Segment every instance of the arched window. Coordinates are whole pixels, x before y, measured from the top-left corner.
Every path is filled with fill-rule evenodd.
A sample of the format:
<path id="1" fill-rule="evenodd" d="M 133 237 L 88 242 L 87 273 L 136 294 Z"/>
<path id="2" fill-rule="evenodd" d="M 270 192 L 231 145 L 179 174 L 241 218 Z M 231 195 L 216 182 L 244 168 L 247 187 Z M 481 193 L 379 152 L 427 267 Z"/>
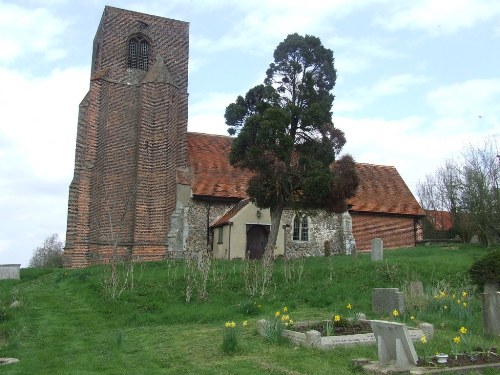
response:
<path id="1" fill-rule="evenodd" d="M 308 241 L 309 237 L 308 235 L 309 229 L 308 217 L 306 215 L 300 216 L 302 215 L 296 215 L 293 222 L 293 240 L 298 241 Z"/>
<path id="2" fill-rule="evenodd" d="M 128 68 L 131 68 L 144 70 L 148 70 L 148 64 L 149 44 L 147 40 L 140 36 L 135 36 L 129 40 L 128 59 Z"/>

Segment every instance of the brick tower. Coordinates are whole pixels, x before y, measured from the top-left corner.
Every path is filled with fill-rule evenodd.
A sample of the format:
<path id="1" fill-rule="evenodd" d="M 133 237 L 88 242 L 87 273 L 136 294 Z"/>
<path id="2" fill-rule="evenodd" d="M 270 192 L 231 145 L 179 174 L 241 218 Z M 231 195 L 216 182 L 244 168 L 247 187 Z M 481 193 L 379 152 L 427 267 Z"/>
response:
<path id="1" fill-rule="evenodd" d="M 94 39 L 90 87 L 79 108 L 74 175 L 69 190 L 68 214 L 65 252 L 65 267 L 78 267 L 108 261 L 114 252 L 120 255 L 128 254 L 143 260 L 159 260 L 165 256 L 171 215 L 176 205 L 176 174 L 178 170 L 187 167 L 186 142 L 187 132 L 189 23 L 106 6 Z"/>

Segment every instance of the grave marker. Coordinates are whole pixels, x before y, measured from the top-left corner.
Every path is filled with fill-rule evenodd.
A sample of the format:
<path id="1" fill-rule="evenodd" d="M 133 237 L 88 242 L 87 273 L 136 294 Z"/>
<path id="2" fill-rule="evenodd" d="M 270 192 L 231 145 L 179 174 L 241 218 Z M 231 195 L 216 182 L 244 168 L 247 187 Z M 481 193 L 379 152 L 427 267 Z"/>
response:
<path id="1" fill-rule="evenodd" d="M 404 294 L 397 288 L 374 288 L 372 291 L 372 308 L 375 313 L 382 314 L 392 314 L 393 310 L 398 310 L 399 315 L 405 313 Z"/>
<path id="2" fill-rule="evenodd" d="M 407 328 L 404 324 L 377 320 L 372 320 L 370 323 L 377 342 L 379 363 L 382 365 L 394 364 L 399 367 L 404 368 L 408 368 L 416 365 L 418 358 Z"/>
<path id="3" fill-rule="evenodd" d="M 383 260 L 383 242 L 380 238 L 376 238 L 371 241 L 371 260 L 374 261 L 378 261 Z"/>

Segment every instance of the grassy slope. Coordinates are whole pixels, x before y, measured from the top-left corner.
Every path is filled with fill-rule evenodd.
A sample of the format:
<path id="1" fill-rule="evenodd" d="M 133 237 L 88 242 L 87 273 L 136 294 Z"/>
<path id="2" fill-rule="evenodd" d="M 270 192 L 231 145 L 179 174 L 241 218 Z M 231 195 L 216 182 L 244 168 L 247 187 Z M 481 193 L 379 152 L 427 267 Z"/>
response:
<path id="1" fill-rule="evenodd" d="M 262 311 L 254 316 L 246 316 L 237 305 L 249 300 L 244 291 L 239 262 L 220 261 L 214 264 L 209 283 L 209 301 L 185 303 L 182 263 L 148 263 L 134 290 L 126 290 L 116 303 L 103 296 L 100 283 L 105 269 L 96 266 L 85 270 L 22 270 L 20 282 L 0 281 L 2 302 L 17 299 L 22 301 L 21 307 L 7 310 L 8 314 L 0 324 L 0 357 L 13 357 L 21 359 L 18 364 L 2 367 L 2 374 L 299 374 L 331 374 L 334 367 L 336 374 L 351 374 L 350 359 L 357 357 L 376 358 L 376 346 L 341 349 L 326 352 L 310 349 L 297 349 L 290 345 L 271 345 L 255 334 L 254 328 L 243 331 L 238 352 L 232 356 L 224 355 L 220 350 L 223 323 L 227 320 L 241 321 L 248 319 L 252 327 L 259 318 L 268 316 L 281 307 L 287 305 L 294 320 L 332 317 L 333 313 L 348 314 L 347 303 L 354 304 L 354 311 L 362 311 L 372 318 L 385 318 L 371 314 L 371 291 L 373 287 L 403 287 L 408 280 L 422 280 L 427 290 L 443 280 L 458 290 L 470 289 L 466 276 L 467 268 L 486 251 L 478 247 L 450 248 L 424 247 L 386 252 L 384 262 L 372 263 L 368 254 L 361 254 L 356 261 L 349 257 L 333 257 L 333 271 L 328 258 L 307 258 L 300 283 L 284 280 L 282 263 L 278 262 L 269 296 L 256 302 L 262 305 Z M 421 310 L 415 309 L 397 319 L 408 321 L 410 314 L 436 325 L 436 337 L 433 341 L 433 349 L 448 350 L 450 339 L 461 324 L 456 316 L 447 316 L 428 308 Z M 482 324 L 479 301 L 470 299 L 473 313 L 469 328 L 474 333 L 480 332 Z M 500 339 L 490 339 L 483 343 L 481 335 L 474 335 L 475 344 L 500 346 Z M 13 290 L 17 296 L 11 298 Z"/>

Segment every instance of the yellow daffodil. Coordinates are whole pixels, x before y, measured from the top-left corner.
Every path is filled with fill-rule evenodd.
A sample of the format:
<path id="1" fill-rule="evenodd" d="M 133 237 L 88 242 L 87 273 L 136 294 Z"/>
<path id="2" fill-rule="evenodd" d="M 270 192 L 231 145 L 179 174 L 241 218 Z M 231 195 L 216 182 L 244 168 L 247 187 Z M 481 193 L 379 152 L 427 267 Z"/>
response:
<path id="1" fill-rule="evenodd" d="M 459 299 L 457 299 L 457 304 L 461 304 L 461 300 Z"/>
<path id="2" fill-rule="evenodd" d="M 443 291 L 441 291 L 440 294 L 441 297 L 445 297 L 446 295 L 447 294 Z"/>
<path id="3" fill-rule="evenodd" d="M 414 316 L 410 316 L 410 319 L 413 320 L 416 318 Z"/>
<path id="4" fill-rule="evenodd" d="M 437 294 L 435 294 L 434 297 L 434 299 L 438 300 L 439 299 L 439 295 Z"/>
<path id="5" fill-rule="evenodd" d="M 459 336 L 457 336 L 453 338 L 454 343 L 456 343 L 456 344 L 460 343 L 461 339 L 461 337 Z"/>
<path id="6" fill-rule="evenodd" d="M 455 298 L 455 294 L 453 292 L 452 297 L 454 300 Z"/>
<path id="7" fill-rule="evenodd" d="M 233 320 L 230 324 L 231 329 L 232 328 L 235 328 L 236 326 L 236 324 Z"/>
<path id="8" fill-rule="evenodd" d="M 426 335 L 422 335 L 420 339 L 421 343 L 425 344 L 427 343 L 427 339 Z"/>
<path id="9" fill-rule="evenodd" d="M 395 317 L 399 316 L 399 313 L 397 309 L 395 309 L 392 311 L 392 315 Z"/>
<path id="10" fill-rule="evenodd" d="M 352 309 L 352 306 L 349 302 L 347 306 L 346 305 L 347 309 L 350 309 L 348 310 Z"/>
<path id="11" fill-rule="evenodd" d="M 285 313 L 288 312 L 288 308 L 285 306 L 283 309 L 284 314 Z"/>
<path id="12" fill-rule="evenodd" d="M 462 292 L 462 297 L 467 297 L 467 292 L 465 291 Z"/>
<path id="13" fill-rule="evenodd" d="M 467 307 L 468 303 L 467 305 L 467 302 L 463 302 L 463 306 L 466 307 Z"/>
<path id="14" fill-rule="evenodd" d="M 462 334 L 466 334 L 467 332 L 468 331 L 466 327 L 462 326 L 460 329 L 460 333 Z"/>
<path id="15" fill-rule="evenodd" d="M 244 321 L 243 321 L 242 325 L 243 327 L 247 327 L 248 325 L 248 321 L 246 320 Z"/>
<path id="16" fill-rule="evenodd" d="M 286 322 L 289 321 L 289 315 L 283 315 L 282 317 L 282 321 Z"/>
<path id="17" fill-rule="evenodd" d="M 446 305 L 444 305 L 444 309 L 447 309 L 449 307 Z"/>
<path id="18" fill-rule="evenodd" d="M 337 322 L 339 322 L 341 320 L 341 316 L 339 315 L 335 315 L 334 317 L 334 321 Z"/>
<path id="19" fill-rule="evenodd" d="M 281 312 L 280 311 L 276 311 L 275 313 L 275 317 L 280 317 L 281 316 Z"/>

